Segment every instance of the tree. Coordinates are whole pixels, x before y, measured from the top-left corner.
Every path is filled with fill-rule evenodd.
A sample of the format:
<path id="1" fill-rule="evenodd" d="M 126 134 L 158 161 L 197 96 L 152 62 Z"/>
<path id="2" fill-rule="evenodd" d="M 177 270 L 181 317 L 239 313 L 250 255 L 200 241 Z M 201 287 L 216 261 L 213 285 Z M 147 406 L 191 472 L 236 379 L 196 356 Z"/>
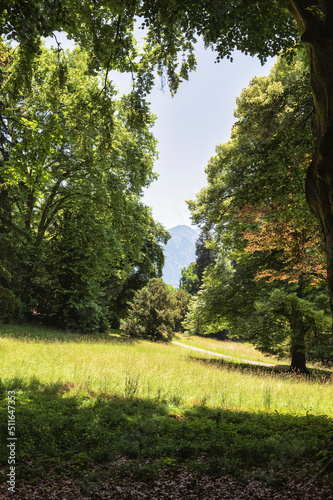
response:
<path id="1" fill-rule="evenodd" d="M 151 280 L 147 286 L 136 292 L 128 314 L 128 318 L 121 324 L 126 334 L 134 338 L 140 338 L 155 341 L 162 341 L 167 342 L 171 340 L 173 336 L 175 309 L 175 301 L 174 294 L 169 290 L 167 285 L 160 279 L 156 278 Z"/>
<path id="2" fill-rule="evenodd" d="M 7 192 L 2 173 L 4 162 L 7 158 L 7 154 L 6 147 L 8 143 L 8 129 L 2 114 L 4 103 L 0 101 L 1 118 L 0 123 L 0 263 L 0 321 L 11 321 L 18 313 L 19 305 L 19 301 L 12 290 L 12 269 L 15 251 L 10 232 L 12 204 Z M 3 86 L 8 77 L 7 73 L 10 62 L 10 52 L 5 44 L 0 42 L 0 85 Z"/>
<path id="3" fill-rule="evenodd" d="M 220 255 L 214 267 L 208 269 L 205 273 L 202 287 L 190 305 L 189 312 L 183 325 L 190 333 L 202 335 L 213 334 L 227 328 L 233 337 L 240 337 L 250 342 L 263 352 L 291 358 L 290 367 L 292 371 L 307 373 L 306 359 L 329 360 L 332 355 L 329 315 L 329 303 L 323 282 L 315 285 L 301 276 L 297 282 L 290 283 L 286 280 L 276 280 L 268 282 L 264 279 L 257 279 L 257 275 L 269 264 L 274 268 L 273 257 L 266 252 L 244 253 L 238 258 L 237 265 L 233 265 Z"/>
<path id="4" fill-rule="evenodd" d="M 0 226 L 0 304 L 0 321 L 5 322 L 11 321 L 18 317 L 18 314 L 20 303 L 12 290 L 12 276 L 11 269 L 13 261 L 13 253 L 14 251 L 12 243 L 8 237 L 2 231 Z"/>
<path id="5" fill-rule="evenodd" d="M 212 243 L 213 239 L 210 233 L 202 230 L 196 242 L 196 271 L 198 278 L 198 285 L 200 289 L 203 279 L 203 275 L 206 268 L 210 265 L 214 264 L 217 256 L 216 252 L 208 244 Z"/>
<path id="6" fill-rule="evenodd" d="M 255 303 L 256 312 L 253 318 L 255 322 L 252 326 L 252 342 L 263 351 L 275 353 L 283 352 L 281 346 L 286 343 L 290 350 L 291 362 L 291 370 L 303 373 L 309 373 L 306 367 L 306 354 L 311 348 L 311 344 L 320 342 L 324 343 L 328 335 L 329 325 L 327 311 L 323 310 L 323 302 L 319 307 L 304 290 L 303 281 L 299 280 L 297 288 L 294 292 L 284 289 L 276 288 Z"/>
<path id="7" fill-rule="evenodd" d="M 258 209 L 247 205 L 238 215 L 247 229 L 243 236 L 246 241 L 246 252 L 276 252 L 276 257 L 281 263 L 278 269 L 266 269 L 258 274 L 256 278 L 266 278 L 270 281 L 281 279 L 290 282 L 297 282 L 300 276 L 307 278 L 310 283 L 317 284 L 327 277 L 323 256 L 318 250 L 320 243 L 317 229 L 310 221 L 305 221 L 303 226 L 291 216 L 288 220 L 280 214 L 286 212 L 283 206 L 269 206 Z"/>
<path id="8" fill-rule="evenodd" d="M 149 129 L 155 117 L 148 117 L 145 124 L 132 128 L 133 111 L 129 110 L 126 96 L 116 102 L 112 83 L 106 82 L 101 90 L 99 75 L 87 75 L 88 55 L 77 49 L 70 53 L 60 53 L 43 49 L 33 73 L 30 92 L 19 96 L 14 92 L 10 77 L 5 79 L 1 91 L 6 142 L 3 146 L 3 157 L 1 167 L 3 207 L 7 198 L 6 212 L 8 234 L 15 239 L 16 257 L 12 289 L 21 302 L 24 313 L 36 312 L 86 330 L 104 328 L 115 313 L 115 290 L 128 279 L 135 269 L 145 266 L 145 281 L 156 274 L 155 264 L 160 270 L 163 263 L 163 252 L 158 242 L 166 242 L 167 232 L 153 222 L 149 209 L 139 201 L 143 190 L 155 177 L 153 170 L 156 142 Z M 17 60 L 13 54 L 12 69 L 14 73 Z M 59 59 L 66 77 L 59 73 Z"/>
<path id="9" fill-rule="evenodd" d="M 196 242 L 196 262 L 189 265 L 188 267 L 181 270 L 180 287 L 183 290 L 192 295 L 196 294 L 202 285 L 203 274 L 207 266 L 214 264 L 217 254 L 209 245 L 213 240 L 209 232 L 205 231 L 202 231 L 199 236 Z"/>
<path id="10" fill-rule="evenodd" d="M 244 335 L 264 350 L 278 351 L 287 338 L 290 346 L 292 368 L 305 371 L 305 351 L 310 338 L 323 339 L 326 333 L 326 310 L 324 304 L 318 304 L 309 288 L 311 283 L 317 292 L 323 290 L 325 273 L 318 245 L 318 229 L 311 216 L 306 210 L 304 191 L 304 175 L 311 145 L 309 137 L 305 133 L 309 126 L 309 103 L 307 97 L 307 70 L 300 57 L 291 65 L 281 58 L 267 78 L 254 79 L 239 99 L 236 114 L 238 120 L 233 130 L 231 142 L 217 148 L 218 154 L 211 160 L 207 169 L 208 186 L 199 193 L 195 202 L 190 202 L 194 222 L 214 230 L 215 244 L 235 259 L 235 269 L 228 268 L 223 259 L 205 275 L 202 291 L 194 305 L 187 324 L 189 328 L 209 329 L 220 328 L 225 321 L 234 334 Z"/>
<path id="11" fill-rule="evenodd" d="M 229 284 L 232 273 L 232 269 L 229 262 L 220 255 L 216 261 L 214 267 L 209 269 L 209 271 L 204 273 L 203 286 L 193 298 L 189 306 L 189 311 L 183 323 L 183 328 L 194 335 L 214 334 L 228 327 L 227 315 L 224 307 L 227 303 L 226 296 L 226 291 L 230 288 Z M 244 310 L 244 304 L 242 303 L 242 310 Z"/>
<path id="12" fill-rule="evenodd" d="M 180 289 L 175 291 L 174 295 L 175 303 L 175 314 L 174 321 L 175 319 L 175 324 L 174 328 L 176 332 L 183 332 L 184 330 L 182 324 L 188 312 L 189 304 L 191 295 L 184 290 Z"/>
<path id="13" fill-rule="evenodd" d="M 132 268 L 126 279 L 112 277 L 106 288 L 106 299 L 113 313 L 113 328 L 120 328 L 119 320 L 126 315 L 129 303 L 132 302 L 135 292 L 146 286 L 151 278 L 161 278 L 165 259 L 163 248 L 161 244 L 165 245 L 171 236 L 161 224 L 155 222 L 150 214 L 147 218 L 146 229 L 147 231 L 144 243 L 140 250 L 140 254 L 132 264 Z"/>
<path id="14" fill-rule="evenodd" d="M 191 295 L 195 295 L 199 289 L 199 279 L 196 270 L 196 263 L 191 263 L 187 268 L 183 268 L 181 271 L 180 285 L 180 289 L 185 291 L 186 292 Z"/>
<path id="15" fill-rule="evenodd" d="M 317 265 L 319 274 L 322 254 L 319 242 L 320 229 L 316 224 L 314 217 L 307 211 L 304 188 L 306 171 L 311 149 L 310 123 L 311 105 L 309 94 L 307 64 L 302 59 L 302 50 L 291 64 L 281 57 L 267 78 L 254 78 L 238 100 L 235 115 L 238 119 L 232 131 L 231 141 L 217 147 L 217 155 L 211 159 L 207 168 L 208 186 L 201 191 L 194 202 L 189 202 L 193 220 L 214 232 L 215 244 L 231 251 L 236 249 L 243 250 L 246 245 L 253 250 L 262 249 L 275 249 L 283 252 L 284 265 L 287 263 L 287 252 L 290 263 L 288 273 L 296 265 L 295 272 L 305 272 L 311 260 L 311 267 Z"/>
<path id="16" fill-rule="evenodd" d="M 307 174 L 306 190 L 308 203 L 320 226 L 324 238 L 327 261 L 329 290 L 333 309 L 333 212 L 332 208 L 333 166 L 333 105 L 333 8 L 331 0 L 269 0 L 262 2 L 255 0 L 194 0 L 176 1 L 170 4 L 145 0 L 117 2 L 100 0 L 90 6 L 83 2 L 69 2 L 28 0 L 23 7 L 20 2 L 13 3 L 9 0 L 4 0 L 0 12 L 0 29 L 6 36 L 19 42 L 21 82 L 29 79 L 29 69 L 39 48 L 40 37 L 50 35 L 56 30 L 63 30 L 91 52 L 91 71 L 103 67 L 108 72 L 112 69 L 131 72 L 136 75 L 134 90 L 130 100 L 132 109 L 144 109 L 142 97 L 149 92 L 153 84 L 153 70 L 156 66 L 161 76 L 166 75 L 172 92 L 176 91 L 181 79 L 187 79 L 189 71 L 195 67 L 193 48 L 196 34 L 204 37 L 206 44 L 217 50 L 218 58 L 230 57 L 234 48 L 258 57 L 264 61 L 270 56 L 291 47 L 301 39 L 306 45 L 310 68 L 314 111 L 312 125 L 312 132 L 315 143 L 313 158 Z M 148 30 L 144 52 L 139 60 L 133 37 L 134 20 L 138 18 L 144 18 L 143 24 Z M 177 57 L 181 51 L 185 55 L 178 70 Z"/>
<path id="17" fill-rule="evenodd" d="M 310 125 L 311 117 L 311 101 L 309 97 L 309 78 L 306 61 L 302 61 L 302 51 L 292 64 L 288 64 L 285 58 L 280 58 L 268 78 L 254 78 L 238 99 L 235 114 L 237 121 L 233 128 L 230 141 L 217 147 L 216 156 L 211 159 L 207 167 L 208 186 L 200 191 L 195 202 L 189 202 L 193 220 L 214 232 L 215 240 L 225 247 L 232 248 L 236 245 L 244 248 L 244 240 L 238 236 L 249 230 L 249 224 L 240 215 L 246 210 L 260 211 L 264 210 L 267 218 L 289 221 L 293 220 L 295 226 L 310 227 L 315 225 L 315 220 L 307 210 L 304 192 L 304 181 L 310 153 L 312 149 Z"/>

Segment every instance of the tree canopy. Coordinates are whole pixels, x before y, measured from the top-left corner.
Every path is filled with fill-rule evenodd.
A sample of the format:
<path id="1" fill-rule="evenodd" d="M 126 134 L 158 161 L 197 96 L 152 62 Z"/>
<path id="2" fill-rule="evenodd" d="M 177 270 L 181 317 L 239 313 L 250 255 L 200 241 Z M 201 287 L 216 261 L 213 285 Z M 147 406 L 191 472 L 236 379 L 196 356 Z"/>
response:
<path id="1" fill-rule="evenodd" d="M 126 96 L 116 100 L 113 84 L 88 73 L 88 54 L 78 49 L 68 53 L 42 49 L 34 67 L 30 91 L 17 94 L 12 77 L 18 62 L 15 52 L 4 47 L 7 52 L 6 64 L 2 69 L 2 83 L 1 94 L 3 142 L 1 163 L 2 201 L 7 219 L 6 238 L 14 244 L 17 253 L 11 266 L 15 277 L 11 290 L 21 300 L 22 312 L 32 311 L 57 318 L 85 329 L 98 329 L 117 313 L 116 301 L 125 281 L 132 292 L 145 284 L 150 277 L 159 275 L 163 265 L 163 251 L 157 242 L 166 242 L 168 236 L 165 230 L 153 221 L 150 211 L 140 200 L 142 190 L 156 178 L 152 168 L 156 154 L 156 142 L 150 130 L 155 118 L 147 113 L 145 122 L 133 128 L 133 112 Z"/>
<path id="2" fill-rule="evenodd" d="M 95 70 L 103 68 L 107 70 L 115 69 L 137 73 L 137 90 L 148 91 L 152 84 L 152 69 L 156 67 L 161 74 L 164 70 L 172 91 L 177 90 L 180 78 L 187 78 L 188 72 L 194 66 L 193 47 L 197 36 L 202 36 L 207 45 L 211 45 L 220 57 L 231 57 L 233 50 L 237 49 L 252 55 L 258 54 L 262 61 L 288 47 L 292 47 L 298 36 L 297 28 L 288 10 L 288 3 L 282 0 L 270 0 L 264 4 L 255 0 L 192 1 L 186 0 L 169 3 L 132 0 L 117 2 L 113 0 L 98 0 L 94 3 L 51 0 L 46 1 L 30 0 L 23 3 L 4 0 L 0 13 L 0 30 L 9 39 L 13 39 L 20 43 L 21 48 L 30 61 L 38 51 L 41 37 L 50 36 L 56 31 L 64 31 L 92 55 L 90 67 Z M 146 44 L 140 57 L 133 33 L 135 21 L 147 30 Z M 179 52 L 189 56 L 179 63 L 179 69 L 177 59 Z"/>
<path id="3" fill-rule="evenodd" d="M 195 201 L 189 201 L 193 221 L 214 232 L 216 242 L 220 248 L 232 250 L 247 248 L 252 251 L 277 249 L 282 255 L 284 273 L 295 275 L 300 272 L 310 274 L 325 274 L 323 266 L 323 253 L 320 249 L 320 229 L 311 213 L 307 209 L 305 194 L 305 175 L 312 149 L 311 132 L 311 105 L 308 66 L 303 56 L 304 52 L 299 50 L 297 56 L 291 65 L 282 55 L 268 77 L 254 78 L 238 99 L 235 114 L 237 121 L 233 128 L 230 141 L 216 148 L 217 155 L 211 159 L 206 169 L 208 186 L 200 191 Z"/>
<path id="4" fill-rule="evenodd" d="M 186 292 L 191 295 L 195 295 L 198 292 L 199 288 L 199 279 L 196 270 L 196 262 L 192 263 L 187 267 L 182 269 L 181 271 L 181 275 L 179 285 L 180 285 L 180 289 L 185 291 Z"/>
<path id="5" fill-rule="evenodd" d="M 299 56 L 291 64 L 281 57 L 268 77 L 253 79 L 240 97 L 235 115 L 237 119 L 229 143 L 217 147 L 217 156 L 212 158 L 207 168 L 208 186 L 202 189 L 195 201 L 189 202 L 194 222 L 200 224 L 207 230 L 213 230 L 215 247 L 220 254 L 214 267 L 208 267 L 204 274 L 203 286 L 192 304 L 185 326 L 192 332 L 210 333 L 229 327 L 232 335 L 246 337 L 265 352 L 282 353 L 289 347 L 293 368 L 306 372 L 304 351 L 328 338 L 327 305 L 325 299 L 325 271 L 318 241 L 319 230 L 312 215 L 307 211 L 304 191 L 305 167 L 311 149 L 310 130 L 310 110 L 307 63 Z"/>
<path id="6" fill-rule="evenodd" d="M 133 74 L 133 90 L 126 102 L 131 114 L 131 125 L 136 127 L 146 123 L 148 112 L 145 100 L 154 83 L 154 70 L 168 83 L 172 94 L 176 91 L 181 80 L 188 78 L 189 71 L 195 68 L 194 47 L 198 36 L 202 36 L 206 44 L 216 50 L 217 58 L 232 57 L 232 51 L 237 49 L 252 55 L 257 55 L 263 63 L 269 56 L 277 54 L 282 50 L 294 49 L 296 42 L 305 42 L 309 62 L 310 76 L 314 112 L 312 116 L 312 135 L 315 147 L 308 167 L 305 186 L 308 205 L 318 221 L 325 247 L 331 306 L 333 306 L 333 214 L 332 206 L 333 173 L 333 104 L 333 8 L 331 0 L 269 0 L 262 2 L 255 0 L 195 0 L 175 1 L 171 3 L 130 0 L 123 1 L 99 0 L 93 3 L 52 0 L 28 0 L 24 2 L 4 0 L 0 8 L 0 32 L 8 39 L 18 42 L 16 70 L 12 74 L 13 92 L 18 92 L 20 88 L 28 89 L 31 84 L 34 62 L 39 55 L 41 37 L 55 35 L 56 30 L 63 31 L 89 53 L 88 73 L 93 74 L 100 69 L 104 69 L 104 87 L 101 92 L 106 91 L 109 72 L 113 69 Z M 134 26 L 136 20 L 146 31 L 146 43 L 142 49 L 135 43 Z M 64 68 L 60 62 L 58 68 L 60 78 L 65 76 Z M 299 137 L 302 145 L 303 132 Z"/>

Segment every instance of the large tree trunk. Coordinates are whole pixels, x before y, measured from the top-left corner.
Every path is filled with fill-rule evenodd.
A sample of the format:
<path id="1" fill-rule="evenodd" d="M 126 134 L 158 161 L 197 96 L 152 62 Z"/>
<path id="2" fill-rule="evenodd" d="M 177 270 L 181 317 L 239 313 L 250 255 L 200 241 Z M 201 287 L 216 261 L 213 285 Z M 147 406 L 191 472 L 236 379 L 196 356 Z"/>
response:
<path id="1" fill-rule="evenodd" d="M 327 260 L 328 284 L 332 313 L 333 315 L 333 0 L 291 0 L 289 7 L 301 31 L 302 41 L 306 43 L 310 65 L 312 94 L 314 103 L 312 127 L 315 144 L 315 152 L 306 178 L 306 194 L 309 207 L 319 221 L 322 231 Z"/>
<path id="2" fill-rule="evenodd" d="M 304 335 L 302 340 L 302 337 L 292 338 L 291 343 L 291 363 L 290 370 L 299 373 L 310 375 L 310 373 L 306 367 L 306 357 L 305 348 Z"/>
<path id="3" fill-rule="evenodd" d="M 290 350 L 291 358 L 291 363 L 290 370 L 297 373 L 301 373 L 310 376 L 310 372 L 306 369 L 306 330 L 307 330 L 304 318 L 302 312 L 298 307 L 294 307 L 288 319 L 291 327 L 291 346 Z M 299 278 L 297 293 L 298 299 L 302 299 L 304 296 L 306 282 L 302 274 Z"/>
<path id="4" fill-rule="evenodd" d="M 292 332 L 291 337 L 291 347 L 290 351 L 291 355 L 291 363 L 290 370 L 299 373 L 310 375 L 310 373 L 306 367 L 306 352 L 305 337 L 306 333 L 305 328 L 304 321 L 301 313 L 294 310 L 292 315 L 289 318 L 289 320 Z"/>

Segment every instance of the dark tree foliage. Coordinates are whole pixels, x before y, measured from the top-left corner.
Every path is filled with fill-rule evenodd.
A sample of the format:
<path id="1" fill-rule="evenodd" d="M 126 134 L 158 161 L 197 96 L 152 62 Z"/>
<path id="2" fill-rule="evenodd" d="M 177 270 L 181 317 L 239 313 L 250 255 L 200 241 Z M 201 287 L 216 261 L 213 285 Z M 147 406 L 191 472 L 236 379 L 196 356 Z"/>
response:
<path id="1" fill-rule="evenodd" d="M 199 236 L 196 242 L 196 265 L 195 267 L 198 278 L 198 287 L 200 288 L 202 284 L 203 280 L 203 276 L 205 269 L 209 266 L 214 264 L 217 257 L 217 252 L 208 246 L 213 240 L 211 234 L 207 231 L 202 231 Z"/>
<path id="2" fill-rule="evenodd" d="M 18 318 L 19 317 L 20 303 L 13 290 L 13 283 L 12 268 L 14 267 L 15 253 L 15 248 L 13 244 L 13 241 L 6 227 L 5 227 L 0 223 L 0 321 L 4 322 L 8 322 Z M 3 201 L 0 190 L 0 220 L 1 222 L 1 206 Z"/>
<path id="3" fill-rule="evenodd" d="M 185 291 L 180 289 L 174 293 L 175 305 L 175 323 L 174 330 L 177 332 L 183 332 L 184 330 L 183 325 L 182 325 L 189 310 L 189 304 L 191 295 Z"/>
<path id="4" fill-rule="evenodd" d="M 112 312 L 112 319 L 111 323 L 114 328 L 119 328 L 120 324 L 120 319 L 126 315 L 128 305 L 133 299 L 135 292 L 147 285 L 151 278 L 161 278 L 165 257 L 161 243 L 165 244 L 170 237 L 162 225 L 156 223 L 151 219 L 148 229 L 148 235 L 141 249 L 139 257 L 137 261 L 133 262 L 133 266 L 128 276 L 125 280 L 121 280 L 114 277 L 111 278 L 110 282 L 106 283 L 106 292 L 105 299 L 110 305 Z"/>

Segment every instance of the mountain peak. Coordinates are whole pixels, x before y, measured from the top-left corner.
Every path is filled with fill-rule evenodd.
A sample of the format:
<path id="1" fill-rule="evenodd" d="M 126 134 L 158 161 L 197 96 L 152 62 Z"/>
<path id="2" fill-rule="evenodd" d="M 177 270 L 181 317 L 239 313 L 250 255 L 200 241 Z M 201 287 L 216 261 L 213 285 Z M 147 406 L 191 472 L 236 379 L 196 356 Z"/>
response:
<path id="1" fill-rule="evenodd" d="M 187 234 L 196 234 L 196 235 L 200 233 L 200 230 L 196 228 L 193 228 L 189 226 L 185 225 L 177 225 L 167 230 L 171 233 L 181 232 Z"/>

